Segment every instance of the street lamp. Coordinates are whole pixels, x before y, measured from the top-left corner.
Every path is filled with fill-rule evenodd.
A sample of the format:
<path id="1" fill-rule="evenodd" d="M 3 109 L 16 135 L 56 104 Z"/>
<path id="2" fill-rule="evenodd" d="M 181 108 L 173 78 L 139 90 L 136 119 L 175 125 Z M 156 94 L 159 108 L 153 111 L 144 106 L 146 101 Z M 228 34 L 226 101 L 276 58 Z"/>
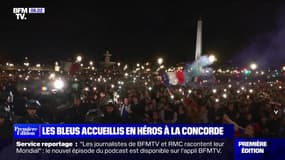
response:
<path id="1" fill-rule="evenodd" d="M 158 58 L 157 61 L 160 66 L 163 62 L 163 58 Z"/>
<path id="2" fill-rule="evenodd" d="M 257 65 L 256 63 L 252 63 L 251 62 L 250 67 L 252 70 L 256 70 L 258 66 Z"/>
<path id="3" fill-rule="evenodd" d="M 208 57 L 210 62 L 212 63 L 216 61 L 217 60 L 215 56 L 213 55 L 209 55 L 209 57 Z"/>
<path id="4" fill-rule="evenodd" d="M 77 56 L 76 58 L 76 62 L 81 62 L 82 60 L 82 56 Z"/>

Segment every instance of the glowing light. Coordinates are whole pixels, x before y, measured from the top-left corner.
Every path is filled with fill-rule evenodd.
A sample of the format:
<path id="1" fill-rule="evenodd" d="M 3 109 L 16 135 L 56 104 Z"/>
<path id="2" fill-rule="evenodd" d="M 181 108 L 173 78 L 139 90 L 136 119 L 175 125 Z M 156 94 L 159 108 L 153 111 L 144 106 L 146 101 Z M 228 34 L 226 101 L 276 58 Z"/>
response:
<path id="1" fill-rule="evenodd" d="M 60 90 L 64 88 L 64 84 L 65 85 L 63 80 L 59 79 L 55 80 L 53 84 L 55 89 Z"/>
<path id="2" fill-rule="evenodd" d="M 9 66 L 10 67 L 14 67 L 14 64 L 10 63 Z"/>
<path id="3" fill-rule="evenodd" d="M 151 91 L 152 89 L 152 87 L 148 87 L 148 90 Z"/>
<path id="4" fill-rule="evenodd" d="M 76 58 L 76 62 L 81 62 L 82 60 L 82 56 L 77 56 Z"/>
<path id="5" fill-rule="evenodd" d="M 60 71 L 60 66 L 55 66 L 55 71 L 58 72 Z"/>
<path id="6" fill-rule="evenodd" d="M 252 72 L 251 71 L 247 69 L 244 69 L 243 73 L 247 76 L 248 75 Z"/>
<path id="7" fill-rule="evenodd" d="M 280 86 L 277 88 L 282 89 L 282 86 Z"/>
<path id="8" fill-rule="evenodd" d="M 23 87 L 23 91 L 27 91 L 27 88 L 25 87 Z"/>
<path id="9" fill-rule="evenodd" d="M 229 83 L 228 88 L 231 88 L 233 86 L 230 84 Z"/>
<path id="10" fill-rule="evenodd" d="M 173 99 L 174 99 L 174 95 L 171 95 L 170 98 Z"/>
<path id="11" fill-rule="evenodd" d="M 253 93 L 253 89 L 249 89 L 249 93 Z"/>
<path id="12" fill-rule="evenodd" d="M 222 96 L 225 100 L 227 98 L 227 94 L 224 93 Z"/>
<path id="13" fill-rule="evenodd" d="M 98 89 L 95 87 L 93 87 L 93 90 L 96 91 Z"/>
<path id="14" fill-rule="evenodd" d="M 215 56 L 214 55 L 210 55 L 208 58 L 211 63 L 215 62 L 217 60 Z"/>
<path id="15" fill-rule="evenodd" d="M 245 90 L 245 86 L 244 88 L 242 85 L 241 90 Z"/>
<path id="16" fill-rule="evenodd" d="M 215 94 L 217 91 L 218 90 L 214 89 L 211 91 Z"/>
<path id="17" fill-rule="evenodd" d="M 41 89 L 43 91 L 47 91 L 49 89 L 45 86 L 42 86 Z"/>
<path id="18" fill-rule="evenodd" d="M 49 79 L 54 79 L 55 77 L 55 73 L 51 73 L 49 77 Z"/>
<path id="19" fill-rule="evenodd" d="M 158 58 L 157 61 L 160 66 L 163 62 L 163 58 Z"/>
<path id="20" fill-rule="evenodd" d="M 124 75 L 125 77 L 129 77 L 127 76 L 130 74 L 126 73 Z"/>
<path id="21" fill-rule="evenodd" d="M 119 67 L 121 65 L 119 61 L 117 64 Z"/>
<path id="22" fill-rule="evenodd" d="M 114 88 L 116 86 L 113 84 L 111 84 L 111 88 Z"/>
<path id="23" fill-rule="evenodd" d="M 219 101 L 218 97 L 217 99 L 216 97 L 215 102 L 218 103 Z"/>
<path id="24" fill-rule="evenodd" d="M 237 90 L 237 94 L 241 93 L 240 92 L 240 90 Z"/>
<path id="25" fill-rule="evenodd" d="M 27 61 L 25 64 L 24 62 L 24 66 L 28 67 L 30 65 Z"/>
<path id="26" fill-rule="evenodd" d="M 89 91 L 89 89 L 90 88 L 86 87 L 85 86 L 84 91 Z"/>
<path id="27" fill-rule="evenodd" d="M 256 70 L 258 66 L 257 65 L 256 63 L 252 63 L 251 62 L 250 67 L 252 70 Z"/>
<path id="28" fill-rule="evenodd" d="M 41 64 L 36 64 L 37 69 L 38 68 L 41 67 Z"/>
<path id="29" fill-rule="evenodd" d="M 284 67 L 283 65 L 282 70 L 285 71 L 285 66 Z"/>
<path id="30" fill-rule="evenodd" d="M 227 89 L 225 87 L 224 92 L 227 92 Z"/>
<path id="31" fill-rule="evenodd" d="M 128 67 L 128 65 L 125 65 L 123 69 L 124 70 L 126 70 Z"/>
<path id="32" fill-rule="evenodd" d="M 192 92 L 192 90 L 189 89 L 188 92 L 190 95 Z"/>
<path id="33" fill-rule="evenodd" d="M 93 66 L 94 62 L 93 64 L 93 61 L 90 61 L 89 64 L 91 66 Z"/>
<path id="34" fill-rule="evenodd" d="M 138 63 L 135 65 L 138 67 L 140 67 L 140 64 Z"/>

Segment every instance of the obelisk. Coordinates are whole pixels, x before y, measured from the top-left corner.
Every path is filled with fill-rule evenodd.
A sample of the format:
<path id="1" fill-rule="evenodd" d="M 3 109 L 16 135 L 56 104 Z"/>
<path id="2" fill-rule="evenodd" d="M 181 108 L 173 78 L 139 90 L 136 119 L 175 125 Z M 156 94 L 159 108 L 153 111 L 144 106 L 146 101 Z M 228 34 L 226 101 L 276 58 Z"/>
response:
<path id="1" fill-rule="evenodd" d="M 196 45 L 195 56 L 195 60 L 196 60 L 201 56 L 202 52 L 202 20 L 200 17 L 199 20 L 197 22 L 197 30 Z"/>

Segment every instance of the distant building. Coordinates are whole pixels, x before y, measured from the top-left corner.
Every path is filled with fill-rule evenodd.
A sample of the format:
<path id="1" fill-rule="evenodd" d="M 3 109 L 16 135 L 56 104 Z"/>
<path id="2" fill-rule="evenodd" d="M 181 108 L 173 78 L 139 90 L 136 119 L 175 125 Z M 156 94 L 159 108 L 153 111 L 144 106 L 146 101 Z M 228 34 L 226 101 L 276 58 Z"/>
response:
<path id="1" fill-rule="evenodd" d="M 113 66 L 116 62 L 111 61 L 111 59 L 112 53 L 111 55 L 109 50 L 108 49 L 104 55 L 105 58 L 103 63 L 102 61 L 101 64 L 105 65 L 104 66 L 104 67 L 108 67 Z"/>

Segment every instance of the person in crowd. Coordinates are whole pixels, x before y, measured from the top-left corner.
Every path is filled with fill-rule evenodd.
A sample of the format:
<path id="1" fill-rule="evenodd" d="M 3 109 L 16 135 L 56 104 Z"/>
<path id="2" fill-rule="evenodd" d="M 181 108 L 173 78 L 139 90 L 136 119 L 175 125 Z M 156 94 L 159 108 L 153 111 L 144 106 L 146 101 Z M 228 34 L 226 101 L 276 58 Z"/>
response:
<path id="1" fill-rule="evenodd" d="M 9 119 L 9 112 L 7 110 L 5 105 L 0 105 L 0 141 L 4 139 L 8 139 L 12 138 L 12 123 Z"/>
<path id="2" fill-rule="evenodd" d="M 144 117 L 145 107 L 140 103 L 138 98 L 137 96 L 133 96 L 132 99 L 131 111 L 132 113 L 132 119 L 131 121 L 135 123 L 142 123 L 144 121 Z"/>
<path id="3" fill-rule="evenodd" d="M 41 106 L 40 102 L 37 100 L 31 99 L 25 104 L 26 112 L 25 116 L 21 119 L 20 118 L 20 123 L 42 123 L 46 122 L 42 119 L 43 118 L 39 116 L 37 112 L 38 110 Z"/>
<path id="4" fill-rule="evenodd" d="M 208 119 L 210 123 L 222 123 L 223 117 L 223 111 L 221 107 L 220 103 L 217 102 L 213 104 L 213 107 L 210 107 L 208 113 Z"/>
<path id="5" fill-rule="evenodd" d="M 0 93 L 0 104 L 5 106 L 7 107 L 5 107 L 8 113 L 8 117 L 10 121 L 14 121 L 14 117 L 13 102 L 14 97 L 12 92 L 7 90 L 5 87 L 4 87 L 2 91 Z"/>
<path id="6" fill-rule="evenodd" d="M 169 103 L 164 103 L 163 106 L 162 110 L 160 112 L 161 121 L 164 123 L 175 123 L 177 120 L 177 112 L 174 111 L 172 107 Z"/>
<path id="7" fill-rule="evenodd" d="M 130 106 L 129 101 L 127 97 L 123 98 L 123 103 L 124 104 L 120 105 L 119 112 L 120 110 L 120 116 L 123 123 L 125 123 L 129 122 L 131 115 L 131 107 L 130 109 L 131 105 Z"/>
<path id="8" fill-rule="evenodd" d="M 116 110 L 114 105 L 112 101 L 110 101 L 112 100 L 108 101 L 106 105 L 104 106 L 103 111 L 102 123 L 119 123 L 121 122 L 121 118 L 118 110 Z"/>
<path id="9" fill-rule="evenodd" d="M 107 95 L 105 91 L 101 90 L 99 93 L 99 97 L 97 99 L 97 104 L 102 110 L 104 106 L 108 103 L 109 99 L 111 99 L 111 98 L 108 94 Z"/>
<path id="10" fill-rule="evenodd" d="M 188 118 L 184 107 L 182 106 L 184 105 L 179 104 L 179 105 L 177 109 L 177 123 L 189 123 L 190 122 L 189 118 Z"/>

